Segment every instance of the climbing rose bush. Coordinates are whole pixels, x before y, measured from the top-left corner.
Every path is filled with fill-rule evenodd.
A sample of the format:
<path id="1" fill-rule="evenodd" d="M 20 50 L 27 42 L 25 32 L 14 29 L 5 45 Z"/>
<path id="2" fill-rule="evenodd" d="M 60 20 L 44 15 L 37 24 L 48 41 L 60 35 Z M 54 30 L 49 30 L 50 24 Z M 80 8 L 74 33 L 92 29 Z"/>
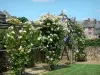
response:
<path id="1" fill-rule="evenodd" d="M 7 51 L 9 55 L 10 59 L 9 60 L 11 64 L 12 68 L 11 66 L 11 69 L 13 73 L 12 75 L 22 75 L 23 73 L 25 64 L 27 64 L 29 60 L 29 55 L 31 51 L 34 44 L 33 40 L 34 34 L 35 29 L 34 28 L 33 26 L 27 23 L 23 24 L 23 26 L 17 27 L 14 25 L 15 26 L 10 26 L 7 31 L 6 40 L 6 45 Z"/>
<path id="2" fill-rule="evenodd" d="M 41 25 L 41 27 L 37 29 L 40 31 L 38 39 L 38 40 L 40 43 L 41 52 L 42 50 L 45 54 L 47 63 L 50 65 L 52 65 L 56 64 L 57 60 L 59 60 L 60 56 L 61 48 L 60 42 L 61 43 L 63 36 L 63 26 L 61 25 L 60 18 L 57 16 L 49 14 L 44 14 L 46 15 L 42 15 L 39 20 L 34 22 L 36 25 Z"/>
<path id="3" fill-rule="evenodd" d="M 85 43 L 86 37 L 85 37 L 83 29 L 81 25 L 77 24 L 75 24 L 69 21 L 69 24 L 67 21 L 68 27 L 70 32 L 67 33 L 67 37 L 69 41 L 70 39 L 70 42 L 67 41 L 66 43 L 69 48 L 71 49 L 74 54 L 74 56 L 72 56 L 77 58 L 78 55 L 83 55 L 84 54 L 85 55 L 84 51 L 85 47 Z M 84 57 L 84 59 L 85 59 L 85 58 Z"/>
<path id="4" fill-rule="evenodd" d="M 6 20 L 8 23 L 16 24 L 20 24 L 23 23 L 19 20 L 14 18 L 9 18 Z"/>

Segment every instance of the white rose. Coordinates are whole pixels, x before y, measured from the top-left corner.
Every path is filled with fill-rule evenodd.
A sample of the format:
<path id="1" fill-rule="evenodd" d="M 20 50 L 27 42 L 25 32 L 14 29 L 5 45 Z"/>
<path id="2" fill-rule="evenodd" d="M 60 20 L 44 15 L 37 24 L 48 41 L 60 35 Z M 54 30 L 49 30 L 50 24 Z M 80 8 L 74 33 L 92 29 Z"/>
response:
<path id="1" fill-rule="evenodd" d="M 52 51 L 53 53 L 55 52 L 53 51 Z"/>
<path id="2" fill-rule="evenodd" d="M 33 44 L 31 42 L 31 46 L 33 46 Z"/>
<path id="3" fill-rule="evenodd" d="M 77 48 L 76 52 L 78 53 L 79 51 Z"/>
<path id="4" fill-rule="evenodd" d="M 57 24 L 55 22 L 52 24 Z"/>
<path id="5" fill-rule="evenodd" d="M 7 37 L 10 37 L 9 33 L 8 35 L 7 33 Z"/>
<path id="6" fill-rule="evenodd" d="M 47 25 L 50 25 L 50 23 L 47 23 Z"/>
<path id="7" fill-rule="evenodd" d="M 6 47 L 6 45 L 3 46 Z"/>
<path id="8" fill-rule="evenodd" d="M 50 29 L 53 31 L 53 28 Z"/>
<path id="9" fill-rule="evenodd" d="M 29 49 L 28 52 L 29 54 L 31 51 L 31 49 Z"/>
<path id="10" fill-rule="evenodd" d="M 47 37 L 50 38 L 50 36 Z"/>
<path id="11" fill-rule="evenodd" d="M 50 41 L 54 41 L 51 39 L 50 37 Z"/>
<path id="12" fill-rule="evenodd" d="M 11 33 L 15 34 L 15 32 L 13 30 Z"/>
<path id="13" fill-rule="evenodd" d="M 41 40 L 41 37 L 38 37 L 38 40 Z"/>
<path id="14" fill-rule="evenodd" d="M 49 59 L 52 61 L 53 59 L 54 58 Z"/>
<path id="15" fill-rule="evenodd" d="M 26 33 L 25 29 L 23 32 Z"/>
<path id="16" fill-rule="evenodd" d="M 21 37 L 23 36 L 18 36 L 19 39 L 23 38 Z"/>
<path id="17" fill-rule="evenodd" d="M 59 30 L 59 27 L 56 29 Z"/>
<path id="18" fill-rule="evenodd" d="M 10 26 L 9 29 L 13 29 L 13 26 Z"/>
<path id="19" fill-rule="evenodd" d="M 59 37 L 56 38 L 59 39 Z"/>
<path id="20" fill-rule="evenodd" d="M 32 30 L 30 27 L 29 30 Z"/>
<path id="21" fill-rule="evenodd" d="M 49 58 L 49 56 L 46 56 L 46 58 Z"/>
<path id="22" fill-rule="evenodd" d="M 49 34 L 52 36 L 53 36 L 53 34 Z"/>
<path id="23" fill-rule="evenodd" d="M 19 30 L 19 33 L 22 33 L 23 31 L 24 30 Z"/>
<path id="24" fill-rule="evenodd" d="M 49 47 L 48 44 L 47 47 Z"/>
<path id="25" fill-rule="evenodd" d="M 57 34 L 54 34 L 54 36 L 57 36 Z"/>
<path id="26" fill-rule="evenodd" d="M 21 47 L 20 45 L 19 50 L 22 50 L 22 46 Z"/>
<path id="27" fill-rule="evenodd" d="M 58 57 L 61 59 L 61 56 Z"/>
<path id="28" fill-rule="evenodd" d="M 45 35 L 44 37 L 43 35 L 43 39 L 46 39 Z"/>
<path id="29" fill-rule="evenodd" d="M 69 32 L 70 34 L 70 30 L 66 30 Z"/>

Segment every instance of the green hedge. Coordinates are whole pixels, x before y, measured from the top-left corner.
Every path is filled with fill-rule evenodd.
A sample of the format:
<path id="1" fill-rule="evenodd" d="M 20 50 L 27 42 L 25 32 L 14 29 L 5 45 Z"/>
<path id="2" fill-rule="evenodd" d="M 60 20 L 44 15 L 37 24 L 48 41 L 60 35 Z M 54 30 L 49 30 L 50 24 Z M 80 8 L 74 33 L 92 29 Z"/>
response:
<path id="1" fill-rule="evenodd" d="M 88 39 L 86 40 L 86 44 L 87 48 L 89 46 L 94 46 L 95 47 L 100 46 L 100 38 L 96 39 Z"/>

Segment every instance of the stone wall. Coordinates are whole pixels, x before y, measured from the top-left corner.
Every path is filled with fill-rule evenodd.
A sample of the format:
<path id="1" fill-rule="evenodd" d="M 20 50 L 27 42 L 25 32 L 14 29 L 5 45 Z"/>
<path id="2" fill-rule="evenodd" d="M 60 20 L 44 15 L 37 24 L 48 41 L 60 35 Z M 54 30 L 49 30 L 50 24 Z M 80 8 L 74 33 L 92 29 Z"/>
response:
<path id="1" fill-rule="evenodd" d="M 88 62 L 93 61 L 93 62 L 96 61 L 100 61 L 100 47 L 87 47 L 85 50 L 87 56 L 87 60 Z"/>

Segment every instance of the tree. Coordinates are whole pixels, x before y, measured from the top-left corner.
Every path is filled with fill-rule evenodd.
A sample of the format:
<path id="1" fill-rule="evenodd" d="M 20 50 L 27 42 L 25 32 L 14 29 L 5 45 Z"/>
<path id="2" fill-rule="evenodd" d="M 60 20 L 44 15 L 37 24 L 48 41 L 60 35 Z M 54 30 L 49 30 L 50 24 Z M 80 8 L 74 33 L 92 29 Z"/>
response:
<path id="1" fill-rule="evenodd" d="M 25 17 L 20 17 L 16 19 L 20 20 L 23 24 L 24 23 L 28 21 L 29 20 Z"/>

